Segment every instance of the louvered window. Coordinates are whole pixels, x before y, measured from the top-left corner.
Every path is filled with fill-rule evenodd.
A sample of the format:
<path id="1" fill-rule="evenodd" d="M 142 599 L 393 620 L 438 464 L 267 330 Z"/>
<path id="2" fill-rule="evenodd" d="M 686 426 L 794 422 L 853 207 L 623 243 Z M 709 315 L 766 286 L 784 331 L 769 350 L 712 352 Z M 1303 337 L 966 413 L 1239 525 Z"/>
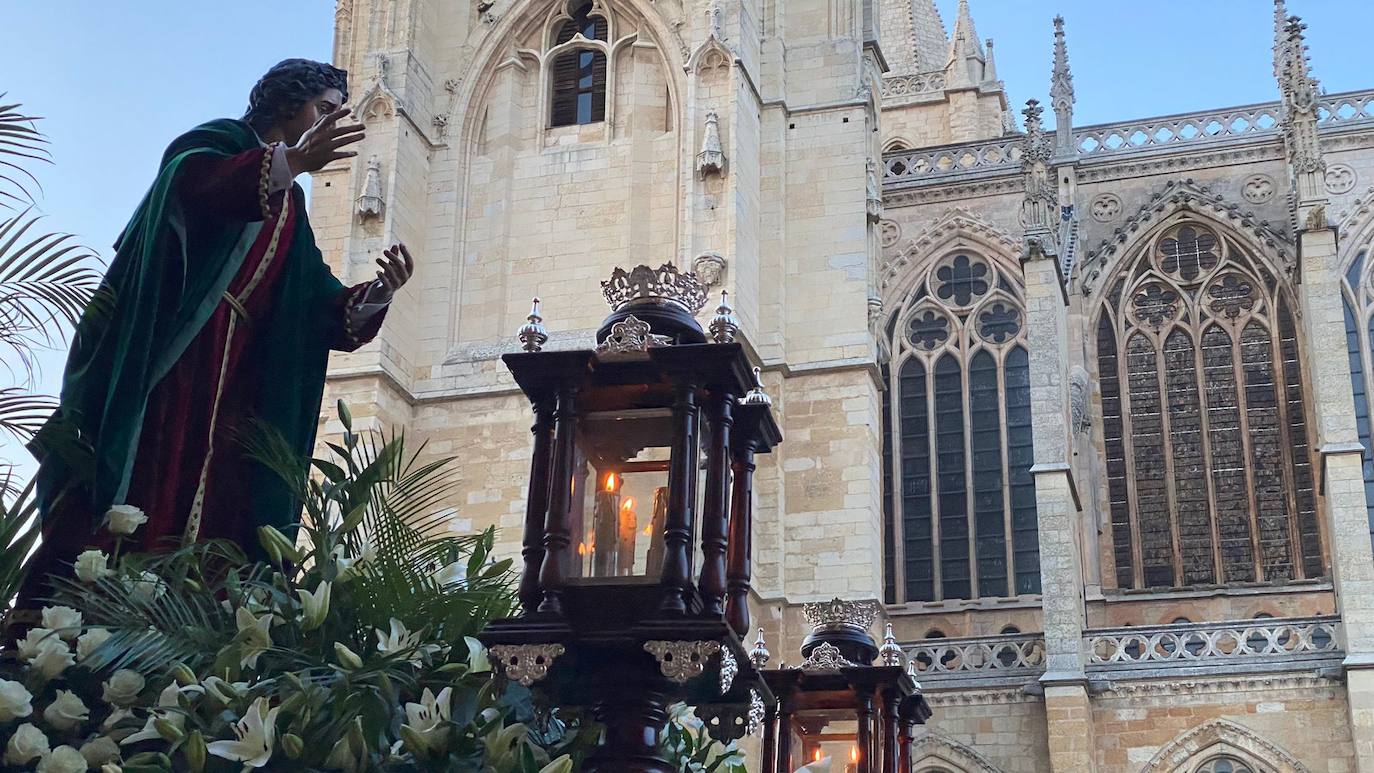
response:
<path id="1" fill-rule="evenodd" d="M 1321 576 L 1325 573 L 1296 330 L 1287 286 L 1261 261 L 1251 258 L 1238 244 L 1200 224 L 1182 222 L 1164 230 L 1143 248 L 1111 286 L 1096 325 L 1096 350 L 1101 392 L 1112 542 L 1118 588 L 1173 587 L 1288 580 Z"/>
<path id="2" fill-rule="evenodd" d="M 603 121 L 605 116 L 607 69 L 607 58 L 602 50 L 590 48 L 575 48 L 557 55 L 552 64 L 552 92 L 551 127 L 581 125 Z M 605 17 L 590 15 L 593 7 L 590 2 L 580 6 L 572 12 L 572 18 L 564 22 L 555 40 L 555 46 L 571 42 L 578 33 L 588 40 L 606 41 L 607 35 L 607 23 Z"/>
<path id="3" fill-rule="evenodd" d="M 887 598 L 893 603 L 1012 596 L 1040 592 L 1034 485 L 1030 472 L 1032 461 L 1028 364 L 1019 273 L 972 252 L 957 252 L 932 266 L 889 326 L 893 354 L 887 376 L 884 467 L 886 526 Z"/>

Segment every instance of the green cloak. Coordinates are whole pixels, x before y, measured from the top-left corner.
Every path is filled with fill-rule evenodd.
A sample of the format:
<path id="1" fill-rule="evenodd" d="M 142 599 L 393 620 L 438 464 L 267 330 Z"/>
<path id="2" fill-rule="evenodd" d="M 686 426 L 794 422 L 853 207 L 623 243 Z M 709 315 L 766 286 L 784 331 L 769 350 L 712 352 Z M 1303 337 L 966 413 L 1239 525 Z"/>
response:
<path id="1" fill-rule="evenodd" d="M 40 463 L 37 483 L 40 511 L 47 519 L 59 494 L 77 494 L 93 515 L 126 500 L 149 394 L 208 321 L 264 225 L 196 216 L 186 212 L 177 194 L 178 175 L 188 159 L 204 154 L 226 158 L 261 146 L 255 131 L 242 121 L 223 119 L 202 125 L 175 140 L 164 154 L 156 180 L 115 245 L 116 253 L 102 284 L 102 290 L 77 327 L 64 375 L 60 406 L 32 445 Z M 253 372 L 259 374 L 253 415 L 275 429 L 302 458 L 310 454 L 316 433 L 330 341 L 340 322 L 335 300 L 343 288 L 324 262 L 306 217 L 302 190 L 293 185 L 297 216 L 271 313 L 264 323 L 269 326 Z M 286 485 L 255 464 L 249 498 L 255 525 L 289 526 L 298 520 L 300 507 Z M 214 373 L 205 373 L 207 399 L 212 399 Z"/>

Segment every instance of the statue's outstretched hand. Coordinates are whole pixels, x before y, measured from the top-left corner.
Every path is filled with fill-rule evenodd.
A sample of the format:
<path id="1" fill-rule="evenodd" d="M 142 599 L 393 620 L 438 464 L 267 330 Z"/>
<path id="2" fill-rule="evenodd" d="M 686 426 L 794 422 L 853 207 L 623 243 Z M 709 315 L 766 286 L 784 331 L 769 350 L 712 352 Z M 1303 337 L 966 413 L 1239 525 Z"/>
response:
<path id="1" fill-rule="evenodd" d="M 342 107 L 324 116 L 302 135 L 296 145 L 285 152 L 293 175 L 317 171 L 332 161 L 357 156 L 356 151 L 341 150 L 347 146 L 360 141 L 364 138 L 364 126 L 360 124 L 340 125 L 339 120 L 350 113 L 350 108 Z"/>
<path id="2" fill-rule="evenodd" d="M 409 280 L 414 270 L 414 262 L 413 258 L 404 244 L 398 243 L 384 251 L 383 256 L 376 261 L 380 268 L 377 274 L 377 280 L 382 297 L 389 300 L 395 292 Z"/>

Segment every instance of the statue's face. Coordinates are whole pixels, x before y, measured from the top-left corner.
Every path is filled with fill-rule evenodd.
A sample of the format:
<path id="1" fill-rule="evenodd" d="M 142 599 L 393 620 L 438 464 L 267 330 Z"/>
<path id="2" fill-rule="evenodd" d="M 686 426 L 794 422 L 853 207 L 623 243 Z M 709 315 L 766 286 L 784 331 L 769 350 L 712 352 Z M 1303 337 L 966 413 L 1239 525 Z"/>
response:
<path id="1" fill-rule="evenodd" d="M 317 96 L 306 101 L 295 115 L 283 121 L 280 126 L 284 141 L 289 145 L 295 145 L 303 134 L 321 118 L 339 108 L 344 97 L 338 88 L 329 88 Z"/>

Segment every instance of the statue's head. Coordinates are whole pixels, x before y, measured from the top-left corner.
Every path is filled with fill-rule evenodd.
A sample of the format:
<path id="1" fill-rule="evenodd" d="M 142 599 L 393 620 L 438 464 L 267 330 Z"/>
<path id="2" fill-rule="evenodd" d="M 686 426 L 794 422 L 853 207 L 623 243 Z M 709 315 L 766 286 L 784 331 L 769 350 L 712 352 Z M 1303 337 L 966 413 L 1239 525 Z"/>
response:
<path id="1" fill-rule="evenodd" d="M 291 146 L 322 116 L 340 107 L 348 97 L 347 72 L 329 64 L 303 59 L 288 59 L 272 67 L 257 83 L 252 90 L 244 120 L 251 125 L 261 137 L 277 129 L 283 140 Z"/>

